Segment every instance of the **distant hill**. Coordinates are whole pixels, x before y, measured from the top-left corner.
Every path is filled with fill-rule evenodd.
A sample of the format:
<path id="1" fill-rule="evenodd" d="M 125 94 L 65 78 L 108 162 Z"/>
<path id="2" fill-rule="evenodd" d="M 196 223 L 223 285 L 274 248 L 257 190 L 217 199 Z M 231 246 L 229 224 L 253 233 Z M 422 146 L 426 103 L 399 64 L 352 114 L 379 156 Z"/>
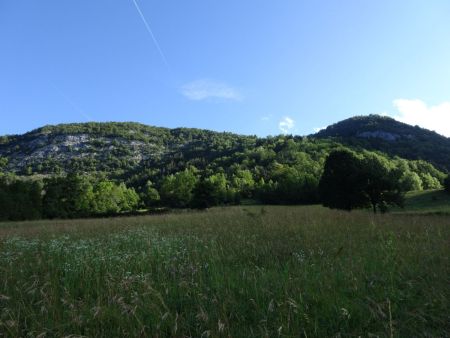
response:
<path id="1" fill-rule="evenodd" d="M 361 148 L 369 150 L 375 150 L 383 152 L 392 156 L 398 156 L 407 159 L 420 159 L 430 162 L 438 168 L 445 171 L 450 171 L 450 139 L 434 132 L 417 126 L 413 126 L 399 122 L 389 117 L 374 115 L 367 116 L 358 116 L 347 119 L 331 125 L 312 136 L 323 139 L 331 139 L 335 141 L 354 148 Z"/>
<path id="2" fill-rule="evenodd" d="M 46 174 L 62 171 L 74 170 L 84 172 L 101 171 L 118 173 L 135 169 L 141 167 L 152 167 L 159 170 L 162 163 L 173 162 L 163 169 L 171 171 L 171 166 L 182 167 L 185 162 L 184 158 L 189 159 L 196 156 L 206 159 L 210 159 L 243 149 L 247 145 L 254 145 L 257 137 L 236 135 L 231 133 L 222 133 L 205 130 L 184 128 L 171 129 L 151 126 L 130 122 L 115 122 L 101 123 L 91 122 L 45 126 L 22 135 L 4 136 L 0 137 L 0 156 L 7 160 L 4 170 L 20 173 L 32 172 Z"/>
<path id="3" fill-rule="evenodd" d="M 367 117 L 356 117 L 339 122 L 316 134 L 307 137 L 284 135 L 262 138 L 230 133 L 188 128 L 179 128 L 173 129 L 150 126 L 132 122 L 86 123 L 65 124 L 43 127 L 21 135 L 0 136 L 0 171 L 13 172 L 19 175 L 49 175 L 68 172 L 75 172 L 107 176 L 111 178 L 123 180 L 135 186 L 142 185 L 145 180 L 159 181 L 163 177 L 192 166 L 206 173 L 222 172 L 232 176 L 238 169 L 249 169 L 256 179 L 271 179 L 271 173 L 276 172 L 282 167 L 296 166 L 301 171 L 307 171 L 316 177 L 320 176 L 324 161 L 329 152 L 343 144 L 360 151 L 368 149 L 413 160 L 420 159 L 430 162 L 445 172 L 450 169 L 450 140 L 433 132 L 401 123 L 389 118 L 372 115 Z M 442 178 L 434 169 L 426 169 L 432 172 L 434 176 Z"/>

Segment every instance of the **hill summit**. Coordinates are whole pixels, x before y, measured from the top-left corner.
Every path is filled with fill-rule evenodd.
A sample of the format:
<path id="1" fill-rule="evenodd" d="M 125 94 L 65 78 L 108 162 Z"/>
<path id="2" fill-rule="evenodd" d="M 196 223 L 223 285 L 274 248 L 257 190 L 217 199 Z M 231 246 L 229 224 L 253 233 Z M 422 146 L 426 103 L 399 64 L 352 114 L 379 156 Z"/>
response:
<path id="1" fill-rule="evenodd" d="M 408 159 L 418 159 L 425 160 L 446 171 L 450 171 L 450 139 L 435 132 L 417 126 L 413 126 L 397 121 L 391 117 L 376 115 L 370 115 L 368 116 L 356 116 L 331 125 L 315 134 L 313 137 L 331 139 L 348 146 L 380 151 L 388 154 L 392 156 L 397 156 Z"/>

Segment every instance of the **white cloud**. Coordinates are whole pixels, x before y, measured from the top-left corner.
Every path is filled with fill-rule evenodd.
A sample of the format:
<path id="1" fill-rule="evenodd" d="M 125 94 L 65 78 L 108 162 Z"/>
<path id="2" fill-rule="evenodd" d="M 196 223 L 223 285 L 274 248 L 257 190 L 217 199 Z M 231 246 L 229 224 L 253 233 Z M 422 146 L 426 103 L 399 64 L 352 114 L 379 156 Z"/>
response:
<path id="1" fill-rule="evenodd" d="M 266 115 L 268 116 L 263 116 L 261 117 L 261 121 L 266 122 L 268 122 L 270 119 L 271 121 L 272 115 Z"/>
<path id="2" fill-rule="evenodd" d="M 278 127 L 281 132 L 285 134 L 289 133 L 294 127 L 295 126 L 295 122 L 292 118 L 288 117 L 285 117 L 279 122 Z"/>
<path id="3" fill-rule="evenodd" d="M 392 115 L 391 116 L 397 120 L 412 125 L 418 125 L 421 127 L 435 131 L 450 138 L 450 102 L 446 102 L 433 106 L 429 106 L 423 101 L 416 99 L 412 100 L 406 99 L 397 99 L 392 102 L 398 112 Z"/>
<path id="4" fill-rule="evenodd" d="M 214 81 L 206 79 L 200 79 L 186 84 L 181 87 L 181 93 L 187 98 L 191 100 L 198 101 L 205 100 L 211 98 L 217 98 L 221 99 L 238 101 L 242 100 L 242 96 L 238 90 L 224 83 Z"/>
<path id="5" fill-rule="evenodd" d="M 326 127 L 316 127 L 318 128 L 313 128 L 314 132 L 316 133 L 322 130 L 326 129 Z"/>

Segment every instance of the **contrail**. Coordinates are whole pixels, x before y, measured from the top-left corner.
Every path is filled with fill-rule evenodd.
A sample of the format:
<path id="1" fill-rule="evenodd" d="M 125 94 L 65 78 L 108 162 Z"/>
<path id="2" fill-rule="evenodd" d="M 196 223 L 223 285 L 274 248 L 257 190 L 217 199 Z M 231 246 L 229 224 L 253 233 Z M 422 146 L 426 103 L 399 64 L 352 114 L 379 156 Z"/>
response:
<path id="1" fill-rule="evenodd" d="M 169 64 L 158 42 L 158 41 L 152 31 L 149 24 L 143 14 L 139 6 L 136 1 L 137 0 L 132 0 L 142 20 L 156 47 L 163 61 L 169 70 L 171 69 Z"/>
<path id="2" fill-rule="evenodd" d="M 82 109 L 67 95 L 58 87 L 51 81 L 49 81 L 50 84 L 61 97 L 65 99 L 67 103 L 73 107 L 79 114 L 81 114 L 86 121 L 92 121 L 94 120 L 89 114 L 85 113 L 83 109 Z"/>

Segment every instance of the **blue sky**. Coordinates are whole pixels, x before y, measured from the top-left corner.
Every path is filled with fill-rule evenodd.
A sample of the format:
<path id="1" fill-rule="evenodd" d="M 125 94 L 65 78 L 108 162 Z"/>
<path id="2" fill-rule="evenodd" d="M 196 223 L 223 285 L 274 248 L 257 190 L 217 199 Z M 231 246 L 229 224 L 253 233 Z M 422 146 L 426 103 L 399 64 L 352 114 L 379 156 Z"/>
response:
<path id="1" fill-rule="evenodd" d="M 53 1 L 0 0 L 0 134 L 21 133 L 46 124 L 93 121 L 133 121 L 165 127 L 193 127 L 247 134 L 272 135 L 281 133 L 310 134 L 316 129 L 354 115 L 386 114 L 408 123 L 417 124 L 450 136 L 450 0 L 365 1 L 235 0 L 220 1 L 200 0 L 83 0 Z"/>

